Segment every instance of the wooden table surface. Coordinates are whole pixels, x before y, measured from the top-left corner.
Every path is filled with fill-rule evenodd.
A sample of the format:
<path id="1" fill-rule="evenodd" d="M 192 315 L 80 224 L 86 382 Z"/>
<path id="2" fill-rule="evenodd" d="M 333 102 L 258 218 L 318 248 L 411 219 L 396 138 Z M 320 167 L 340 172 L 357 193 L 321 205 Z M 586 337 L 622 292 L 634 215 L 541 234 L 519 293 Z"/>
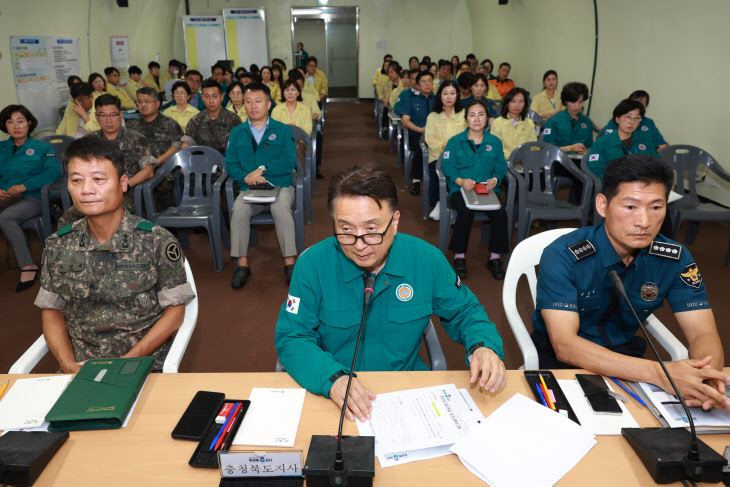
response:
<path id="1" fill-rule="evenodd" d="M 196 392 L 202 390 L 224 392 L 228 398 L 247 399 L 252 387 L 299 387 L 287 373 L 217 373 L 213 374 L 151 374 L 127 427 L 116 430 L 71 432 L 70 437 L 46 468 L 34 486 L 145 486 L 150 485 L 213 486 L 219 483 L 219 470 L 194 468 L 187 465 L 197 443 L 172 439 L 170 433 Z M 597 436 L 597 445 L 556 485 L 563 486 L 640 486 L 653 485 L 653 481 L 626 441 L 620 436 Z M 453 383 L 459 388 L 467 388 L 483 413 L 488 415 L 516 393 L 532 397 L 522 371 L 508 371 L 508 384 L 496 394 L 485 393 L 469 385 L 467 371 L 442 372 L 364 372 L 357 374 L 365 385 L 376 394 L 443 384 Z M 381 469 L 376 459 L 375 485 L 383 486 L 438 485 L 471 486 L 485 485 L 463 467 L 455 454 L 439 458 Z M 295 445 L 306 456 L 312 434 L 336 434 L 340 410 L 328 399 L 307 392 Z M 648 409 L 629 399 L 626 406 L 639 424 L 646 427 L 659 425 Z M 722 452 L 725 446 L 730 444 L 730 435 L 705 435 L 701 438 L 717 451 Z M 358 435 L 357 426 L 346 420 L 344 435 Z M 576 371 L 555 371 L 557 379 L 572 379 Z M 10 387 L 15 379 L 28 376 L 0 375 L 0 384 L 10 378 Z M 525 458 L 525 465 L 529 466 L 529 458 Z"/>

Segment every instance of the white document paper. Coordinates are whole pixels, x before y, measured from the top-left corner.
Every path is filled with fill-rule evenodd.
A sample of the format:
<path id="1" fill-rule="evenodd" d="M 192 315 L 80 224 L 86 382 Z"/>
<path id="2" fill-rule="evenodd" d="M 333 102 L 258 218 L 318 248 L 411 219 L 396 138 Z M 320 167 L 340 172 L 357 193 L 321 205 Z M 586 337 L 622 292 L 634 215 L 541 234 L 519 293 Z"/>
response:
<path id="1" fill-rule="evenodd" d="M 555 485 L 596 443 L 595 436 L 569 419 L 520 394 L 516 394 L 450 449 L 457 454 L 464 465 L 492 487 L 525 486 L 538 487 Z M 529 468 L 525 468 L 525 459 L 529 459 Z"/>
<path id="2" fill-rule="evenodd" d="M 670 427 L 675 428 L 684 427 L 689 429 L 689 422 L 686 416 L 684 409 L 678 399 L 673 395 L 666 392 L 659 387 L 648 383 L 638 382 L 637 384 L 667 422 Z M 691 407 L 690 410 L 697 432 L 706 434 L 713 433 L 725 433 L 730 432 L 730 412 L 719 409 L 714 409 L 706 411 L 699 407 Z"/>
<path id="3" fill-rule="evenodd" d="M 71 375 L 56 375 L 45 377 L 19 379 L 15 381 L 0 403 L 0 430 L 37 428 L 43 426 L 46 415 L 65 389 L 72 377 Z"/>
<path id="4" fill-rule="evenodd" d="M 589 404 L 582 389 L 577 380 L 564 380 L 558 379 L 557 381 L 567 399 L 581 424 L 581 426 L 596 435 L 621 435 L 621 428 L 626 427 L 639 427 L 638 423 L 634 419 L 629 412 L 623 402 L 617 401 L 622 411 L 622 414 L 601 414 L 595 413 Z M 610 390 L 616 392 L 610 384 L 606 382 Z"/>
<path id="5" fill-rule="evenodd" d="M 375 452 L 382 468 L 410 462 L 434 458 L 450 454 L 449 447 L 484 420 L 483 416 L 466 389 L 457 390 L 454 384 L 380 394 L 373 402 L 372 419 L 363 423 L 357 422 L 358 429 L 361 436 L 375 436 Z"/>
<path id="6" fill-rule="evenodd" d="M 306 392 L 304 388 L 290 388 L 278 389 L 253 387 L 249 399 L 251 403 L 232 444 L 239 446 L 256 446 L 293 447 L 295 441 Z"/>

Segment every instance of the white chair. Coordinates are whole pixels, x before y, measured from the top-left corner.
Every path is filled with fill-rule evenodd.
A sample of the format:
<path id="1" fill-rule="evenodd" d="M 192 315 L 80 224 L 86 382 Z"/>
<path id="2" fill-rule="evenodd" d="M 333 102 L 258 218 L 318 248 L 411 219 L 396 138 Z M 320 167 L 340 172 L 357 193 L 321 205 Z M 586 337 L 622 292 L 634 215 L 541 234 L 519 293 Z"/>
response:
<path id="1" fill-rule="evenodd" d="M 503 286 L 503 304 L 508 321 L 523 356 L 524 362 L 520 369 L 534 370 L 539 368 L 538 354 L 527 329 L 519 314 L 516 301 L 517 285 L 522 275 L 526 276 L 530 289 L 533 305 L 536 306 L 536 290 L 537 276 L 534 268 L 539 264 L 544 248 L 551 244 L 557 238 L 574 230 L 570 228 L 549 230 L 530 237 L 519 243 L 513 251 L 507 268 Z M 647 319 L 645 323 L 647 330 L 662 346 L 670 355 L 672 360 L 679 360 L 688 358 L 688 349 L 652 314 Z"/>
<path id="2" fill-rule="evenodd" d="M 191 269 L 186 258 L 184 263 L 187 279 L 196 295 L 194 299 L 186 305 L 185 309 L 184 320 L 177 332 L 167 356 L 163 364 L 163 373 L 177 373 L 179 366 L 197 322 L 199 304 L 196 287 Z M 9 371 L 9 374 L 29 374 L 32 370 L 49 350 L 48 346 L 42 334 L 31 346 L 12 366 Z"/>

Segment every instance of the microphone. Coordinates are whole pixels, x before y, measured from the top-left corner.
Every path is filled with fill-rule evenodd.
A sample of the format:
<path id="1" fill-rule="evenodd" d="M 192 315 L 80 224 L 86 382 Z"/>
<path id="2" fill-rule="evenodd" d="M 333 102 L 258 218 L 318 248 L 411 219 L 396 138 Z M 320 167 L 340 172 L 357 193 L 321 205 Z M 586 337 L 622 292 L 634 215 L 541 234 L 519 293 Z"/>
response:
<path id="1" fill-rule="evenodd" d="M 691 434 L 685 428 L 622 428 L 622 433 L 642 461 L 656 483 L 667 483 L 688 480 L 711 482 L 718 482 L 722 480 L 722 467 L 728 463 L 723 457 L 697 438 L 694 422 L 690 411 L 684 399 L 659 355 L 642 322 L 635 311 L 628 297 L 623 283 L 617 272 L 612 270 L 609 275 L 617 292 L 627 303 L 651 349 L 672 387 L 684 410 L 690 426 Z M 689 442 L 689 451 L 684 449 Z M 683 456 L 682 451 L 688 451 Z"/>
<path id="2" fill-rule="evenodd" d="M 365 282 L 363 310 L 354 352 L 339 422 L 338 435 L 334 437 L 323 435 L 313 435 L 304 469 L 308 485 L 326 485 L 325 475 L 329 475 L 329 485 L 333 487 L 345 487 L 351 477 L 357 479 L 357 485 L 372 485 L 372 479 L 374 475 L 374 436 L 359 436 L 343 438 L 342 431 L 359 347 L 364 327 L 365 317 L 369 302 L 374 290 L 376 276 L 368 274 Z M 343 445 L 347 451 L 350 462 L 349 467 L 343 460 Z M 336 441 L 334 462 L 331 456 L 332 448 L 332 440 Z"/>

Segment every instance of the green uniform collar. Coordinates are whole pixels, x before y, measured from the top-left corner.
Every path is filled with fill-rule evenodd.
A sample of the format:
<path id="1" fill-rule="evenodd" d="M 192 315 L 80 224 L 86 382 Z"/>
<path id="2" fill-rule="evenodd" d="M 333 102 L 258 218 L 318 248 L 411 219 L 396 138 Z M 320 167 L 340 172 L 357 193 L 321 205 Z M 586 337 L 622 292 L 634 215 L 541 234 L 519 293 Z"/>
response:
<path id="1" fill-rule="evenodd" d="M 401 277 L 405 277 L 406 271 L 404 264 L 406 261 L 405 254 L 406 250 L 403 246 L 398 234 L 396 234 L 385 264 L 381 272 L 388 275 Z M 357 278 L 362 278 L 363 274 L 368 271 L 354 263 L 351 259 L 346 256 L 337 240 L 333 236 L 333 243 L 337 248 L 344 282 L 349 282 Z"/>
<path id="2" fill-rule="evenodd" d="M 104 244 L 100 244 L 89 232 L 87 219 L 83 218 L 73 224 L 73 229 L 79 233 L 75 248 L 76 251 L 86 251 L 105 250 L 114 253 L 123 253 L 130 252 L 133 246 L 133 231 L 141 220 L 124 209 L 124 214 L 119 226 L 112 238 Z"/>

